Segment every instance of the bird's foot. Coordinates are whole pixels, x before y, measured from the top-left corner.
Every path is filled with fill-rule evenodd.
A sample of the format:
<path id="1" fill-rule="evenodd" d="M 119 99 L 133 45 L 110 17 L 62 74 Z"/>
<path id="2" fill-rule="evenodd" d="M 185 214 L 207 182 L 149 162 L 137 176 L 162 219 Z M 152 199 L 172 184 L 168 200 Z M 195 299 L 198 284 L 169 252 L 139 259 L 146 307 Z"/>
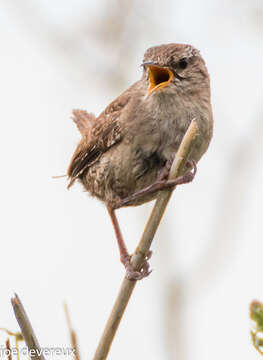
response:
<path id="1" fill-rule="evenodd" d="M 150 266 L 148 262 L 152 254 L 152 253 L 150 250 L 145 258 L 142 268 L 139 271 L 134 269 L 133 265 L 131 263 L 131 257 L 132 256 L 128 255 L 121 256 L 121 261 L 123 264 L 126 270 L 126 277 L 128 280 L 135 281 L 140 280 L 144 278 L 149 276 L 152 271 L 153 270 L 149 270 Z"/>
<path id="2" fill-rule="evenodd" d="M 185 165 L 186 167 L 190 169 L 187 173 L 182 176 L 177 177 L 175 180 L 167 180 L 173 182 L 175 182 L 175 186 L 177 185 L 186 184 L 192 182 L 197 172 L 197 166 L 195 161 L 193 160 L 188 160 Z"/>
<path id="3" fill-rule="evenodd" d="M 126 206 L 135 201 L 148 194 L 154 193 L 158 191 L 164 190 L 168 188 L 172 188 L 178 185 L 185 184 L 193 181 L 197 171 L 197 167 L 195 162 L 191 160 L 186 163 L 187 167 L 193 169 L 189 171 L 185 174 L 185 175 L 177 177 L 176 179 L 171 180 L 163 179 L 164 174 L 161 175 L 162 179 L 159 178 L 156 182 L 149 186 L 141 190 L 126 198 L 122 199 L 118 199 L 113 205 L 114 209 L 117 209 Z"/>

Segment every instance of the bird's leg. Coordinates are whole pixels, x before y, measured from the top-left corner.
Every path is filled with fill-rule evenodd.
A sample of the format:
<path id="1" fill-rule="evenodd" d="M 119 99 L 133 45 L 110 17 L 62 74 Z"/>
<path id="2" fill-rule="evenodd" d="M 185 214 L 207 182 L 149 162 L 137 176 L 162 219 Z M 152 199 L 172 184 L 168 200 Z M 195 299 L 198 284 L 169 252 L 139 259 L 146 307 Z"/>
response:
<path id="1" fill-rule="evenodd" d="M 128 251 L 121 232 L 118 220 L 116 216 L 115 211 L 110 205 L 107 205 L 107 209 L 111 219 L 115 232 L 119 249 L 120 253 L 120 259 L 126 270 L 126 278 L 129 280 L 134 280 L 134 281 L 143 279 L 143 278 L 148 276 L 151 272 L 150 270 L 149 272 L 149 265 L 147 261 L 151 256 L 151 252 L 148 253 L 144 263 L 140 271 L 135 271 L 130 261 L 131 259 L 131 255 L 129 255 Z"/>
<path id="2" fill-rule="evenodd" d="M 192 170 L 188 171 L 185 175 L 177 177 L 176 179 L 170 180 L 166 180 L 170 170 L 168 171 L 169 164 L 161 171 L 157 181 L 145 188 L 141 190 L 126 198 L 122 199 L 116 204 L 115 209 L 128 205 L 133 202 L 148 194 L 154 193 L 168 188 L 174 187 L 181 184 L 185 184 L 191 182 L 194 178 L 196 174 L 197 170 L 196 163 L 192 160 L 187 162 L 186 166 L 191 168 Z"/>

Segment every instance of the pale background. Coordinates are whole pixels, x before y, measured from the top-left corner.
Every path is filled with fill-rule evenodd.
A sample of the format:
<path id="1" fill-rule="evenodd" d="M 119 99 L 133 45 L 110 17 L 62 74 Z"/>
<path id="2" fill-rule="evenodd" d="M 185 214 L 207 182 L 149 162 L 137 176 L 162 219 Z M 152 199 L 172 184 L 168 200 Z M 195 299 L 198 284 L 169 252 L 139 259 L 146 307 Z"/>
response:
<path id="1" fill-rule="evenodd" d="M 68 302 L 74 326 L 79 338 L 82 359 L 91 359 L 117 293 L 124 273 L 119 257 L 112 227 L 103 205 L 83 192 L 79 185 L 67 192 L 65 178 L 54 180 L 51 176 L 64 174 L 74 149 L 80 137 L 70 117 L 72 108 L 82 108 L 97 113 L 141 76 L 140 65 L 145 49 L 153 45 L 172 42 L 191 43 L 201 50 L 211 75 L 212 95 L 215 123 L 214 137 L 209 150 L 198 166 L 198 175 L 193 183 L 176 189 L 153 245 L 152 276 L 138 284 L 112 347 L 109 359 L 139 359 L 218 360 L 223 358 L 258 359 L 259 355 L 250 344 L 248 308 L 251 299 L 263 300 L 262 261 L 263 246 L 262 233 L 263 168 L 262 164 L 263 116 L 262 94 L 263 90 L 262 58 L 263 54 L 263 2 L 254 0 L 173 1 L 133 0 L 106 1 L 62 0 L 1 0 L 0 5 L 0 29 L 1 169 L 1 190 L 0 325 L 13 330 L 18 329 L 10 304 L 10 297 L 15 290 L 25 305 L 42 346 L 68 346 L 69 340 L 62 305 L 63 299 Z M 137 208 L 120 210 L 118 215 L 130 250 L 135 248 L 152 204 Z M 1 334 L 0 340 L 3 345 L 6 337 Z"/>

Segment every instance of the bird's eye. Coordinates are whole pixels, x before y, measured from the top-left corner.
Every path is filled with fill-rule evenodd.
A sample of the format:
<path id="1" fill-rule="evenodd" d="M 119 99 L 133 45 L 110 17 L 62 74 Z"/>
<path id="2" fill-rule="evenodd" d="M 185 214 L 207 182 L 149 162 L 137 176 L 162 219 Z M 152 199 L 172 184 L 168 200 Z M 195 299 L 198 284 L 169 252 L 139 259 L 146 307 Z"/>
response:
<path id="1" fill-rule="evenodd" d="M 178 65 L 179 69 L 183 70 L 186 69 L 186 68 L 188 65 L 187 59 L 185 58 L 183 58 L 179 60 Z"/>

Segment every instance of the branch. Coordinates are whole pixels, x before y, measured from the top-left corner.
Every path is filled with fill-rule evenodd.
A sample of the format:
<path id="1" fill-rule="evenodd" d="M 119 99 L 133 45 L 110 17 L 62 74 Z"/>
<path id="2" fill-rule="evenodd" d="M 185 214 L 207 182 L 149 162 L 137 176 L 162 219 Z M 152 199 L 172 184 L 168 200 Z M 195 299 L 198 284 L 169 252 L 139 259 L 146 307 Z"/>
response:
<path id="1" fill-rule="evenodd" d="M 17 294 L 15 294 L 15 295 L 11 300 L 11 301 L 16 318 L 21 330 L 21 332 L 28 348 L 29 354 L 32 360 L 45 360 L 44 356 L 43 356 L 41 351 L 40 346 L 34 332 L 30 322 L 22 304 Z"/>
<path id="2" fill-rule="evenodd" d="M 99 343 L 93 360 L 105 360 L 109 352 L 113 340 L 123 315 L 137 281 L 126 280 L 126 276 L 123 281 L 111 313 L 107 322 Z M 135 270 L 139 270 L 142 266 L 152 243 L 153 239 L 170 198 L 174 189 L 165 189 L 159 193 L 156 202 L 139 243 L 131 259 L 131 262 Z M 193 119 L 186 133 L 175 156 L 170 172 L 169 179 L 175 179 L 184 172 L 186 162 L 190 154 L 198 129 L 196 121 Z"/>

